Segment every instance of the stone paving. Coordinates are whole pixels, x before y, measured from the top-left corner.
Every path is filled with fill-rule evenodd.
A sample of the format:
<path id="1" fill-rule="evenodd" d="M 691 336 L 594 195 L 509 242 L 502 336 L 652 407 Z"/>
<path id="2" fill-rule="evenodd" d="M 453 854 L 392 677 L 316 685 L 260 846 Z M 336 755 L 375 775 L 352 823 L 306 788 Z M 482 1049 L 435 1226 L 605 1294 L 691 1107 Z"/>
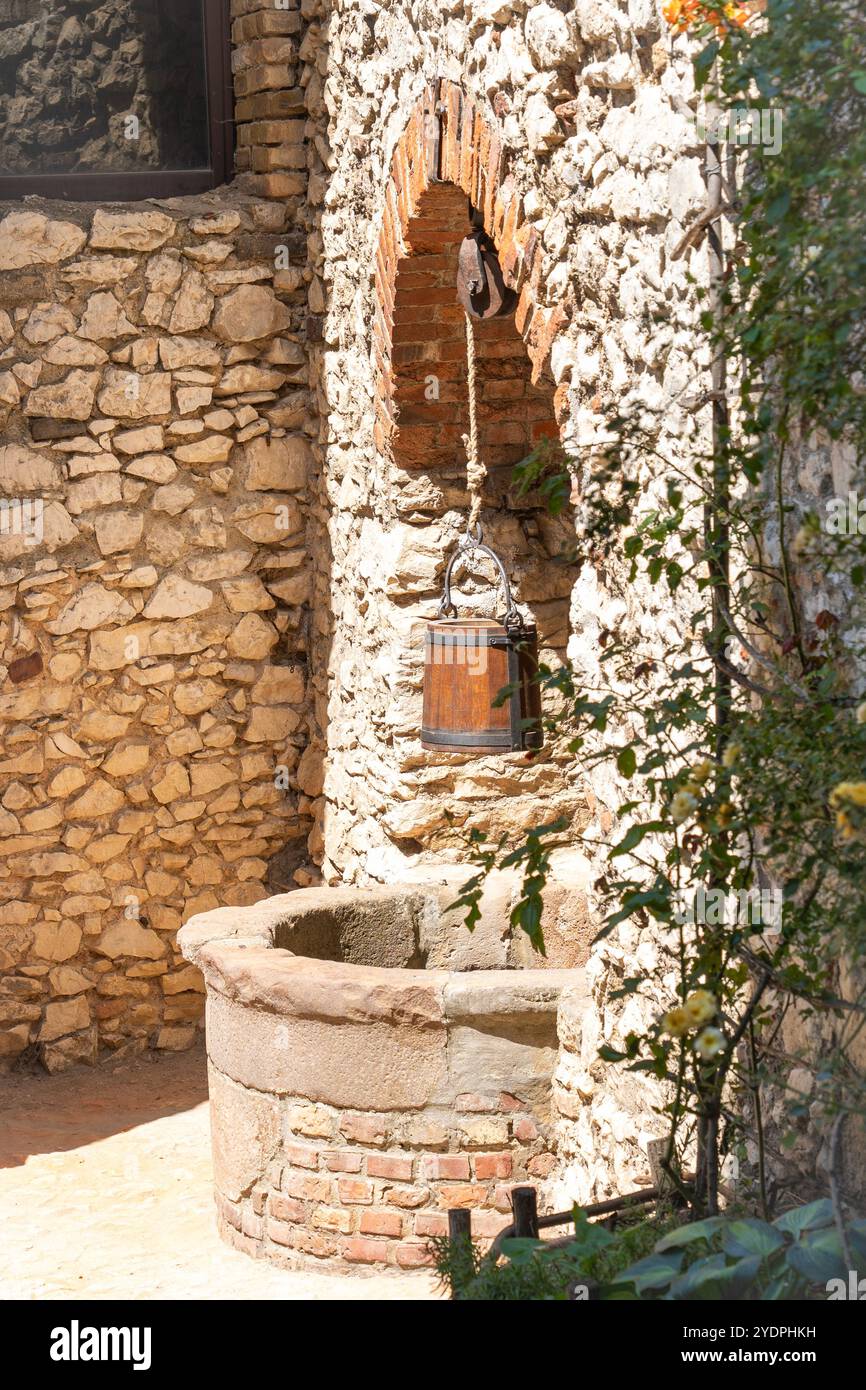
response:
<path id="1" fill-rule="evenodd" d="M 198 1051 L 140 1059 L 111 1068 L 77 1068 L 60 1076 L 14 1075 L 0 1079 L 0 1227 L 3 1233 L 0 1284 L 1 1299 L 91 1299 L 416 1300 L 440 1296 L 429 1274 L 351 1275 L 284 1272 L 224 1247 L 215 1230 L 204 1052 Z"/>

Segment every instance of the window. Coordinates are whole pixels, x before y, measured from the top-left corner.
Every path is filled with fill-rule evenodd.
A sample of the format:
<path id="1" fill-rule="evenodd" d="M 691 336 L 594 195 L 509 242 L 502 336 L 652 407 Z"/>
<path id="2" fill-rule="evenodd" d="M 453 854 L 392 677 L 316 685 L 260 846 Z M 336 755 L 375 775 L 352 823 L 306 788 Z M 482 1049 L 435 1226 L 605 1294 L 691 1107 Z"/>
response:
<path id="1" fill-rule="evenodd" d="M 100 0 L 82 5 L 81 0 L 0 0 L 0 199 L 39 193 L 47 198 L 124 200 L 202 192 L 231 178 L 233 149 L 229 0 Z"/>

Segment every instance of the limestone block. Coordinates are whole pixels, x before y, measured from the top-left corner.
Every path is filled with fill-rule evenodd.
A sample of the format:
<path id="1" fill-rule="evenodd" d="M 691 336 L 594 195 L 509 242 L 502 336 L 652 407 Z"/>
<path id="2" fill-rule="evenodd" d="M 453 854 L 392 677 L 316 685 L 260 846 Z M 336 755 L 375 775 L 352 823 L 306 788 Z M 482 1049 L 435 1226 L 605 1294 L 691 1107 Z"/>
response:
<path id="1" fill-rule="evenodd" d="M 312 449 L 304 435 L 292 435 L 281 438 L 260 437 L 248 443 L 245 450 L 247 464 L 246 484 L 249 491 L 294 491 L 302 489 L 306 484 L 313 467 Z"/>
<path id="2" fill-rule="evenodd" d="M 74 922 L 68 921 L 38 923 L 34 938 L 34 951 L 37 956 L 47 960 L 61 962 L 69 959 L 77 954 L 82 938 L 82 931 Z"/>
<path id="3" fill-rule="evenodd" d="M 71 820 L 80 819 L 95 819 L 110 815 L 124 805 L 125 799 L 122 791 L 115 787 L 104 778 L 96 777 L 89 780 L 85 789 L 80 796 L 66 806 L 67 817 Z"/>
<path id="4" fill-rule="evenodd" d="M 230 654 L 241 659 L 260 660 L 266 657 L 278 640 L 278 635 L 273 626 L 254 613 L 248 613 L 241 619 L 228 638 L 227 645 Z"/>
<path id="5" fill-rule="evenodd" d="M 91 367 L 100 366 L 108 361 L 108 354 L 97 343 L 84 341 L 74 336 L 65 335 L 59 338 L 50 345 L 44 355 L 45 362 L 52 365 L 78 367 Z"/>
<path id="6" fill-rule="evenodd" d="M 122 419 L 139 419 L 151 416 L 168 416 L 172 409 L 171 385 L 172 378 L 170 373 L 156 372 L 146 375 L 110 366 L 106 369 L 104 385 L 98 396 L 99 409 L 107 416 L 115 416 Z M 28 408 L 28 413 L 44 413 L 32 411 Z M 80 415 L 71 418 L 85 418 Z"/>
<path id="7" fill-rule="evenodd" d="M 267 338 L 287 328 L 292 320 L 289 311 L 268 287 L 252 285 L 242 285 L 220 300 L 213 322 L 214 332 L 225 342 L 240 343 Z"/>
<path id="8" fill-rule="evenodd" d="M 228 462 L 233 448 L 233 440 L 227 435 L 215 434 L 176 449 L 174 455 L 179 463 L 197 465 L 210 465 Z"/>
<path id="9" fill-rule="evenodd" d="M 300 666 L 267 666 L 251 689 L 250 698 L 254 704 L 272 705 L 287 704 L 303 704 L 306 686 L 304 671 Z"/>
<path id="10" fill-rule="evenodd" d="M 68 1000 L 53 1002 L 46 1006 L 44 1020 L 38 1034 L 39 1042 L 50 1042 L 67 1034 L 80 1031 L 90 1025 L 90 1010 L 86 997 L 79 995 Z"/>
<path id="11" fill-rule="evenodd" d="M 61 610 L 57 618 L 46 624 L 46 629 L 56 635 L 62 635 L 76 631 L 91 631 L 111 624 L 124 622 L 134 616 L 134 610 L 123 596 L 109 590 L 99 583 L 90 583 L 79 591 Z"/>
<path id="12" fill-rule="evenodd" d="M 61 467 L 44 453 L 39 453 L 17 444 L 0 446 L 0 491 L 15 497 L 43 494 L 47 491 L 58 489 L 62 484 Z"/>
<path id="13" fill-rule="evenodd" d="M 215 389 L 215 394 L 223 397 L 252 392 L 276 391 L 283 385 L 286 379 L 284 373 L 271 368 L 264 368 L 248 364 L 244 364 L 227 369 Z"/>
<path id="14" fill-rule="evenodd" d="M 56 264 L 78 253 L 86 240 L 86 233 L 71 222 L 50 220 L 42 214 L 31 212 L 16 212 L 10 214 L 0 222 L 0 271 L 15 270 L 29 266 Z"/>
<path id="15" fill-rule="evenodd" d="M 259 579 L 254 576 L 244 576 L 237 578 L 223 580 L 220 587 L 226 602 L 231 611 L 242 613 L 267 610 L 275 607 L 275 601 Z"/>
<path id="16" fill-rule="evenodd" d="M 191 717 L 213 708 L 226 693 L 224 687 L 212 680 L 201 679 L 182 683 L 176 686 L 172 694 L 175 705 L 183 714 Z M 194 796 L 200 794 L 193 791 Z"/>
<path id="17" fill-rule="evenodd" d="M 162 426 L 146 426 L 137 429 L 122 431 L 112 436 L 112 447 L 119 453 L 130 456 L 154 453 L 158 453 L 163 449 L 164 441 L 164 432 Z"/>
<path id="18" fill-rule="evenodd" d="M 78 332 L 80 337 L 94 342 L 111 341 L 136 334 L 138 331 L 127 317 L 120 303 L 110 291 L 103 291 L 92 294 L 88 299 Z"/>
<path id="19" fill-rule="evenodd" d="M 189 617 L 206 611 L 213 603 L 214 595 L 212 590 L 204 586 L 195 584 L 176 575 L 172 574 L 161 582 L 144 610 L 144 617 L 155 619 L 173 619 Z"/>
<path id="20" fill-rule="evenodd" d="M 99 380 L 99 373 L 82 370 L 73 370 L 59 383 L 37 387 L 30 391 L 25 407 L 25 415 L 74 420 L 87 420 L 92 413 L 94 399 Z"/>
<path id="21" fill-rule="evenodd" d="M 445 1033 L 434 990 L 428 982 L 416 989 L 403 983 L 388 990 L 386 996 L 377 995 L 378 983 L 353 978 L 362 970 L 354 966 L 351 985 L 345 968 L 321 961 L 311 973 L 310 962 L 283 958 L 283 969 L 291 967 L 290 1004 L 280 988 L 282 970 L 256 980 L 255 992 L 268 1006 L 243 1005 L 211 990 L 207 1003 L 209 1052 L 213 1065 L 238 1082 L 264 1092 L 302 1096 L 314 1102 L 342 1107 L 379 1110 L 423 1108 L 445 1081 Z M 332 967 L 331 984 L 322 981 L 329 972 L 320 967 Z M 258 958 L 276 953 L 249 949 Z M 381 977 L 389 971 L 369 972 Z"/>
<path id="22" fill-rule="evenodd" d="M 141 514 L 125 511 L 104 513 L 95 521 L 95 533 L 100 552 L 105 556 L 132 550 L 138 545 L 142 535 L 144 518 Z"/>
<path id="23" fill-rule="evenodd" d="M 184 275 L 170 319 L 168 327 L 171 334 L 178 335 L 203 328 L 209 323 L 214 304 L 214 297 L 208 288 L 204 277 L 199 271 L 191 269 Z"/>
<path id="24" fill-rule="evenodd" d="M 59 304 L 44 303 L 36 306 L 31 312 L 22 330 L 22 334 L 27 341 L 34 345 L 47 344 L 64 334 L 74 332 L 76 325 L 75 319 L 68 309 Z"/>
<path id="25" fill-rule="evenodd" d="M 90 239 L 91 247 L 98 249 L 141 251 L 150 251 L 162 246 L 173 234 L 175 227 L 173 219 L 157 211 L 112 213 L 99 208 L 94 216 Z"/>
<path id="26" fill-rule="evenodd" d="M 142 926 L 136 921 L 125 919 L 110 926 L 103 932 L 94 948 L 98 953 L 111 959 L 126 956 L 142 959 L 157 960 L 166 954 L 166 944 L 155 932 Z"/>

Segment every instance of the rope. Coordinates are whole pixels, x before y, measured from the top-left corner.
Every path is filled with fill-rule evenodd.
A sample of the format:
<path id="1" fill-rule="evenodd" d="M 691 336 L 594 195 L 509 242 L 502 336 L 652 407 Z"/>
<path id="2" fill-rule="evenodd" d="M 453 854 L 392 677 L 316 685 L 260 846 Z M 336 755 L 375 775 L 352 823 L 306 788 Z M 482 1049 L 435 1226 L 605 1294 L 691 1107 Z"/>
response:
<path id="1" fill-rule="evenodd" d="M 478 455 L 477 403 L 476 388 L 476 356 L 473 324 L 471 316 L 465 313 L 466 331 L 468 378 L 469 434 L 462 436 L 467 455 L 467 489 L 472 499 L 467 524 L 467 534 L 471 534 L 478 525 L 482 504 L 482 490 L 489 471 Z"/>

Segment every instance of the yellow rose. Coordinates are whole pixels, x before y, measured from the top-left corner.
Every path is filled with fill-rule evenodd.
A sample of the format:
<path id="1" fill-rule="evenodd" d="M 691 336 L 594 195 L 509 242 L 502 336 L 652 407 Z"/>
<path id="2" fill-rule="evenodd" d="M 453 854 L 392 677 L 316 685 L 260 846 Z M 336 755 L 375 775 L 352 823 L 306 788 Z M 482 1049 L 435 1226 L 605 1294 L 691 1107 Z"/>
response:
<path id="1" fill-rule="evenodd" d="M 698 804 L 696 795 L 691 791 L 685 788 L 675 794 L 670 803 L 670 814 L 675 824 L 682 824 L 693 816 Z"/>
<path id="2" fill-rule="evenodd" d="M 689 1018 L 685 1008 L 681 1006 L 677 1006 L 664 1015 L 661 1021 L 662 1031 L 674 1037 L 680 1037 L 689 1030 L 690 1024 Z"/>
<path id="3" fill-rule="evenodd" d="M 692 780 L 700 786 L 706 782 L 712 773 L 712 763 L 708 760 L 704 759 L 695 764 L 691 770 L 692 776 Z"/>
<path id="4" fill-rule="evenodd" d="M 714 1060 L 725 1048 L 725 1037 L 718 1028 L 711 1027 L 703 1030 L 695 1039 L 694 1048 L 702 1060 L 709 1061 Z"/>
<path id="5" fill-rule="evenodd" d="M 716 1015 L 717 1009 L 716 999 L 708 990 L 699 989 L 688 996 L 684 1005 L 684 1009 L 692 1025 L 697 1026 L 706 1022 Z"/>
<path id="6" fill-rule="evenodd" d="M 866 700 L 857 707 L 855 714 L 856 722 L 859 724 L 866 724 Z"/>
<path id="7" fill-rule="evenodd" d="M 734 743 L 729 743 L 725 747 L 721 757 L 722 765 L 727 769 L 733 768 L 742 751 L 741 745 Z"/>
<path id="8" fill-rule="evenodd" d="M 840 783 L 831 791 L 829 799 L 831 806 L 837 807 L 840 802 L 846 802 L 859 807 L 866 807 L 866 781 Z"/>

